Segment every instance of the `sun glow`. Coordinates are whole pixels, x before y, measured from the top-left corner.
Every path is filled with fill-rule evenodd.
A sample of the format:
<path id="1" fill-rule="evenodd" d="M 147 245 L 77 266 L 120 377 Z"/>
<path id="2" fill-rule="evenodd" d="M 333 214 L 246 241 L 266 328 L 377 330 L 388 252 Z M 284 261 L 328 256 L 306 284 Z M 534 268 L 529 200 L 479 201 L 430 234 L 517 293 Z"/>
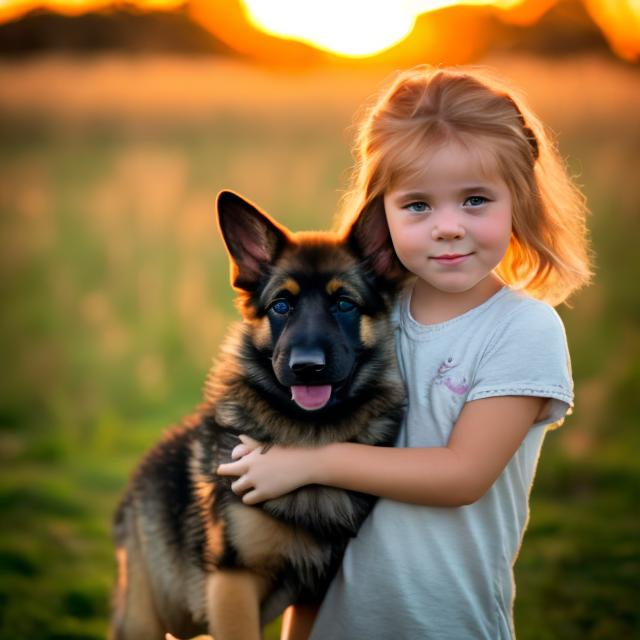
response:
<path id="1" fill-rule="evenodd" d="M 144 11 L 168 11 L 184 8 L 191 17 L 229 46 L 256 59 L 286 62 L 311 60 L 318 50 L 348 58 L 372 58 L 382 53 L 391 57 L 403 49 L 408 55 L 407 60 L 434 61 L 451 60 L 468 61 L 496 35 L 489 16 L 504 22 L 524 26 L 533 24 L 562 0 L 0 0 L 0 23 L 16 19 L 33 10 L 44 9 L 67 15 L 77 15 L 93 11 L 128 9 Z M 640 60 L 640 0 L 580 0 L 617 55 L 632 62 Z"/>
<path id="2" fill-rule="evenodd" d="M 33 10 L 44 9 L 67 15 L 78 15 L 92 11 L 97 11 L 110 8 L 131 6 L 144 11 L 165 10 L 172 10 L 184 5 L 186 0 L 137 0 L 129 2 L 118 2 L 114 0 L 0 0 L 0 22 L 5 22 L 19 17 Z"/>
<path id="3" fill-rule="evenodd" d="M 423 13 L 461 4 L 453 0 L 325 0 L 319 3 L 302 0 L 241 0 L 247 18 L 255 28 L 270 35 L 298 41 L 332 53 L 347 57 L 367 57 L 380 53 L 404 40 L 413 30 L 417 17 Z M 507 10 L 522 4 L 523 0 L 467 0 L 464 5 L 491 6 Z"/>
<path id="4" fill-rule="evenodd" d="M 403 40 L 413 29 L 416 15 L 410 10 L 407 2 L 399 2 L 396 8 L 383 0 L 324 0 L 318 3 L 311 3 L 298 0 L 243 0 L 247 17 L 254 27 L 270 35 L 295 40 L 331 52 L 350 57 L 366 57 L 380 52 Z"/>

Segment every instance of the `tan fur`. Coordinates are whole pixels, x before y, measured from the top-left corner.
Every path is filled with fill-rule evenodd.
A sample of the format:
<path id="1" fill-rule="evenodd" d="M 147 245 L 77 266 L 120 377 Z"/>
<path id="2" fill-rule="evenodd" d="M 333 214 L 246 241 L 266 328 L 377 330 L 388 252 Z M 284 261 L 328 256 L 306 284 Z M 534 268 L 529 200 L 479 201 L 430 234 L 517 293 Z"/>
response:
<path id="1" fill-rule="evenodd" d="M 375 327 L 375 323 L 369 316 L 362 316 L 360 319 L 360 338 L 364 346 L 369 347 L 373 347 L 376 343 L 378 338 L 377 337 Z"/>
<path id="2" fill-rule="evenodd" d="M 226 511 L 229 524 L 229 531 L 238 549 L 242 562 L 248 566 L 260 566 L 276 573 L 286 558 L 301 567 L 321 562 L 320 551 L 309 535 L 300 530 L 279 522 L 261 511 L 239 504 L 232 504 Z"/>
<path id="3" fill-rule="evenodd" d="M 347 288 L 346 283 L 342 280 L 338 278 L 332 278 L 327 284 L 325 288 L 328 294 L 331 295 L 335 294 L 338 290 L 342 289 Z"/>
<path id="4" fill-rule="evenodd" d="M 151 587 L 145 566 L 136 549 L 129 551 L 123 548 L 118 548 L 116 552 L 118 563 L 118 580 L 116 596 L 116 607 L 114 619 L 110 634 L 110 640 L 118 640 L 122 638 L 161 638 L 164 632 L 157 614 Z"/>
<path id="5" fill-rule="evenodd" d="M 341 291 L 346 295 L 352 298 L 356 303 L 360 304 L 364 303 L 362 297 L 354 286 L 354 284 L 339 278 L 333 278 L 326 284 L 325 290 L 331 297 L 339 291 Z"/>
<path id="6" fill-rule="evenodd" d="M 271 328 L 268 317 L 264 316 L 265 317 L 253 320 L 254 327 L 253 336 L 253 341 L 257 348 L 265 348 L 271 343 L 272 339 Z"/>
<path id="7" fill-rule="evenodd" d="M 116 550 L 117 574 L 117 580 L 114 604 L 116 611 L 124 611 L 125 597 L 128 581 L 127 550 L 119 546 Z"/>
<path id="8" fill-rule="evenodd" d="M 220 570 L 208 575 L 206 587 L 207 612 L 209 623 L 209 630 L 215 637 L 238 640 L 260 640 L 261 636 L 260 627 L 260 603 L 266 592 L 269 584 L 266 579 L 248 570 L 237 569 L 235 570 Z"/>
<path id="9" fill-rule="evenodd" d="M 293 278 L 289 278 L 281 285 L 281 289 L 286 290 L 294 296 L 300 295 L 300 286 Z"/>
<path id="10" fill-rule="evenodd" d="M 201 443 L 196 441 L 193 446 L 193 455 L 190 460 L 191 476 L 194 482 L 194 488 L 200 508 L 201 515 L 206 523 L 205 529 L 206 535 L 206 546 L 205 555 L 212 558 L 219 556 L 223 548 L 223 542 L 224 522 L 213 523 L 211 503 L 212 503 L 213 486 L 198 471 L 198 465 L 199 461 L 202 457 L 202 447 Z"/>

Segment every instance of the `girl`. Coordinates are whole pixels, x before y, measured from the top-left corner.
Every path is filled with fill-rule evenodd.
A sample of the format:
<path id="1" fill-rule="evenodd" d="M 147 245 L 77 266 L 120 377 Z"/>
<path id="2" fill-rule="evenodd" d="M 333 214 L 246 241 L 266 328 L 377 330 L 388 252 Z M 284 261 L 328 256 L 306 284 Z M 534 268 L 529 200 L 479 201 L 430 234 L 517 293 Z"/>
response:
<path id="1" fill-rule="evenodd" d="M 560 423 L 572 405 L 572 383 L 564 328 L 553 308 L 590 279 L 584 199 L 570 181 L 548 133 L 530 111 L 504 87 L 475 70 L 452 70 L 421 67 L 400 74 L 366 117 L 359 131 L 356 169 L 350 211 L 368 218 L 373 233 L 383 228 L 397 259 L 412 278 L 395 309 L 397 352 L 408 395 L 408 410 L 395 450 L 343 442 L 314 449 L 272 448 L 264 454 L 247 438 L 234 451 L 234 462 L 220 466 L 218 474 L 240 476 L 232 486 L 248 505 L 275 497 L 308 483 L 319 483 L 373 494 L 382 497 L 352 543 L 318 613 L 311 635 L 312 640 L 431 639 L 512 639 L 513 567 L 528 518 L 528 498 L 546 426 Z M 306 637 L 315 613 L 307 610 L 286 618 L 284 638 Z"/>

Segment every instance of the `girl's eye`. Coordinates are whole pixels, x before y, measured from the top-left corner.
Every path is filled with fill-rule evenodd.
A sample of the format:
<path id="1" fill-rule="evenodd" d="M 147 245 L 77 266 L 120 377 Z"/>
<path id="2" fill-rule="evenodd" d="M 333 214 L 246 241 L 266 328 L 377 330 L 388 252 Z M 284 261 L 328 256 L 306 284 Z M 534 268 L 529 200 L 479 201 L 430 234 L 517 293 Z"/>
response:
<path id="1" fill-rule="evenodd" d="M 412 202 L 405 206 L 405 209 L 412 213 L 422 213 L 428 210 L 428 205 L 424 202 L 418 201 L 416 202 Z"/>
<path id="2" fill-rule="evenodd" d="M 464 204 L 474 207 L 480 206 L 488 202 L 489 202 L 488 198 L 481 196 L 470 196 L 465 200 Z"/>
<path id="3" fill-rule="evenodd" d="M 343 313 L 351 311 L 356 308 L 356 304 L 351 300 L 343 297 L 344 298 L 339 298 L 336 304 L 336 308 L 339 312 L 343 312 Z"/>
<path id="4" fill-rule="evenodd" d="M 283 299 L 278 299 L 271 304 L 270 309 L 274 311 L 277 315 L 284 315 L 288 314 L 291 308 L 289 302 Z"/>

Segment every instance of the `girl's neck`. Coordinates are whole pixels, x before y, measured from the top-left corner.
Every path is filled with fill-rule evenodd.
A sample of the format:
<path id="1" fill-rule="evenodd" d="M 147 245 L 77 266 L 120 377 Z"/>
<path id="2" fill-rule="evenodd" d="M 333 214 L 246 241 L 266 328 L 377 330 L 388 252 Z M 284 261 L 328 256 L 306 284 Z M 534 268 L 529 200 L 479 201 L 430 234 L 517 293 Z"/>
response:
<path id="1" fill-rule="evenodd" d="M 412 317 L 420 324 L 431 325 L 445 322 L 461 315 L 482 304 L 500 290 L 504 285 L 495 275 L 490 274 L 470 290 L 457 293 L 438 290 L 419 278 L 415 282 L 411 296 L 410 309 Z"/>

